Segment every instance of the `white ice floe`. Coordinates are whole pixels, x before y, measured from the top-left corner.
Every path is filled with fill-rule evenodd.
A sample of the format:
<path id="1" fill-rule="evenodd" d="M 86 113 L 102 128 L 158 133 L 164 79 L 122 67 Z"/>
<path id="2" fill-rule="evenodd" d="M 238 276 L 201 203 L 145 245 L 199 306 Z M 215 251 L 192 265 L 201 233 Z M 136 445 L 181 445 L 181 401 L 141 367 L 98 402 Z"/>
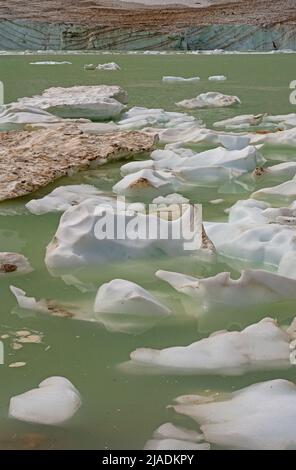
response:
<path id="1" fill-rule="evenodd" d="M 207 93 L 203 93 L 197 96 L 196 98 L 184 100 L 180 102 L 176 103 L 177 106 L 190 109 L 207 108 L 226 107 L 235 105 L 241 103 L 240 99 L 236 96 L 226 95 L 221 94 L 223 93 L 215 92 L 209 92 Z"/>
<path id="2" fill-rule="evenodd" d="M 138 370 L 142 368 L 154 372 L 161 370 L 167 373 L 190 374 L 239 375 L 260 370 L 274 370 L 291 368 L 296 349 L 295 335 L 291 335 L 285 330 L 279 327 L 274 319 L 266 318 L 257 323 L 251 325 L 241 331 L 218 331 L 208 337 L 186 346 L 171 347 L 161 350 L 145 348 L 137 349 L 130 354 L 131 360 L 129 364 L 131 367 L 136 366 Z"/>
<path id="3" fill-rule="evenodd" d="M 72 418 L 81 406 L 81 398 L 79 392 L 69 380 L 63 377 L 51 377 L 42 381 L 37 388 L 11 398 L 9 408 L 9 416 L 15 419 L 31 423 L 35 423 L 49 425 L 60 425 Z"/>
<path id="4" fill-rule="evenodd" d="M 251 114 L 247 115 L 239 115 L 225 120 L 219 121 L 214 123 L 214 127 L 221 127 L 233 129 L 246 129 L 252 127 L 259 127 L 273 129 L 288 129 L 292 128 L 296 126 L 296 114 L 294 113 L 286 115 L 270 115 L 267 113 L 261 113 L 263 114 L 253 115 Z"/>
<path id="5" fill-rule="evenodd" d="M 232 150 L 241 150 L 250 145 L 251 139 L 249 136 L 228 134 L 217 135 L 218 142 L 223 145 L 225 149 Z"/>
<path id="6" fill-rule="evenodd" d="M 104 193 L 93 186 L 84 184 L 79 185 L 74 185 L 62 186 L 55 189 L 49 194 L 40 199 L 33 199 L 25 205 L 31 213 L 38 215 L 45 214 L 49 212 L 63 212 L 72 206 L 76 205 L 89 198 L 98 198 L 98 204 L 104 203 L 109 204 L 114 203 L 113 199 L 104 195 Z"/>
<path id="7" fill-rule="evenodd" d="M 208 235 L 216 247 L 217 253 L 228 258 L 229 262 L 236 265 L 241 263 L 254 266 L 266 266 L 277 270 L 282 260 L 286 256 L 292 256 L 296 251 L 296 246 L 295 227 L 286 225 L 276 224 L 258 224 L 228 223 L 209 223 L 204 224 Z"/>
<path id="8" fill-rule="evenodd" d="M 144 449 L 147 450 L 210 450 L 210 444 L 203 442 L 203 435 L 193 430 L 190 430 L 182 427 L 178 427 L 171 423 L 165 423 L 155 430 L 152 437 L 145 445 Z"/>
<path id="9" fill-rule="evenodd" d="M 189 206 L 180 217 L 171 221 L 167 221 L 153 215 L 147 215 L 131 210 L 116 210 L 98 206 L 96 199 L 89 199 L 73 207 L 69 208 L 62 216 L 54 238 L 47 248 L 46 259 L 46 265 L 52 271 L 61 271 L 84 266 L 88 266 L 145 257 L 159 257 L 163 255 L 175 256 L 182 255 L 191 255 L 197 253 L 204 248 L 202 242 L 199 215 L 194 213 L 194 219 L 196 223 L 192 226 L 193 211 L 197 209 L 193 206 Z M 153 237 L 147 237 L 146 229 L 148 225 L 153 232 Z M 114 227 L 120 227 L 120 237 L 118 237 Z M 106 234 L 106 226 L 110 230 Z M 178 232 L 178 236 L 172 236 Z"/>
<path id="10" fill-rule="evenodd" d="M 135 173 L 139 171 L 148 169 L 149 170 L 153 170 L 154 168 L 154 164 L 153 160 L 142 160 L 138 161 L 135 161 L 129 162 L 121 166 L 120 171 L 121 175 L 124 176 L 129 175 Z"/>
<path id="11" fill-rule="evenodd" d="M 186 148 L 182 157 L 181 148 L 177 154 L 171 150 L 158 150 L 152 153 L 151 157 L 154 161 L 154 168 L 158 171 L 171 171 L 174 176 L 178 179 L 180 185 L 192 184 L 202 186 L 218 186 L 239 177 L 245 173 L 252 171 L 257 167 L 264 164 L 265 160 L 255 147 L 249 146 L 239 150 L 228 150 L 222 147 L 212 149 L 186 157 Z"/>
<path id="12" fill-rule="evenodd" d="M 121 181 L 114 186 L 113 190 L 119 194 L 124 194 L 128 196 L 135 194 L 139 195 L 150 192 L 156 189 L 163 194 L 170 189 L 177 190 L 190 185 L 194 185 L 212 187 L 218 186 L 228 182 L 256 169 L 256 168 L 265 164 L 265 160 L 255 146 L 248 146 L 238 150 L 229 150 L 223 147 L 216 148 L 199 153 L 195 153 L 191 150 L 180 147 L 176 148 L 167 146 L 163 151 L 159 149 L 151 153 L 151 160 L 147 160 L 127 163 L 121 167 L 121 173 L 124 177 Z M 226 142 L 222 140 L 224 144 L 234 147 L 236 142 Z M 247 143 L 248 139 L 243 142 Z"/>
<path id="13" fill-rule="evenodd" d="M 254 192 L 250 198 L 263 200 L 271 203 L 275 205 L 280 205 L 287 204 L 291 203 L 296 200 L 296 175 L 294 178 L 279 185 L 271 187 L 265 188 L 260 189 Z"/>
<path id="14" fill-rule="evenodd" d="M 253 145 L 262 144 L 265 142 L 264 138 L 267 135 L 257 134 L 238 134 L 212 130 L 205 128 L 197 123 L 189 123 L 185 126 L 177 126 L 173 128 L 164 128 L 166 129 L 157 128 L 157 132 L 159 136 L 160 143 L 165 144 L 177 144 L 198 143 L 202 143 L 210 145 L 218 145 L 222 144 L 227 149 L 232 150 L 241 149 L 248 145 Z M 155 129 L 151 127 L 143 129 L 147 132 L 155 132 Z"/>
<path id="15" fill-rule="evenodd" d="M 38 107 L 44 109 L 49 109 L 53 112 L 57 112 L 64 117 L 72 117 L 70 118 L 82 117 L 98 119 L 111 119 L 118 116 L 125 108 L 125 104 L 128 99 L 127 93 L 119 86 L 95 85 L 93 86 L 76 86 L 67 88 L 59 87 L 54 87 L 47 89 L 40 95 L 29 97 L 19 98 L 18 103 L 23 106 L 29 106 Z"/>
<path id="16" fill-rule="evenodd" d="M 38 61 L 34 62 L 30 62 L 30 65 L 72 65 L 72 63 L 68 61 Z"/>
<path id="17" fill-rule="evenodd" d="M 111 71 L 116 71 L 121 70 L 120 66 L 114 62 L 109 62 L 111 63 L 99 64 L 96 68 L 96 70 Z"/>
<path id="18" fill-rule="evenodd" d="M 189 417 L 198 423 L 206 441 L 214 445 L 225 448 L 247 450 L 296 450 L 296 388 L 293 383 L 282 379 L 277 379 L 252 385 L 232 393 L 213 396 L 198 396 L 192 395 L 180 397 L 176 400 L 177 404 L 173 407 L 176 412 Z"/>
<path id="19" fill-rule="evenodd" d="M 296 175 L 296 162 L 292 161 L 288 161 L 290 162 L 285 162 L 278 164 L 265 168 L 259 168 L 254 171 L 254 178 L 258 181 L 263 180 L 263 182 L 278 182 L 281 180 L 288 180 L 294 178 Z"/>
<path id="20" fill-rule="evenodd" d="M 209 76 L 208 79 L 210 81 L 223 81 L 227 80 L 227 77 L 223 75 L 217 75 L 213 76 Z"/>
<path id="21" fill-rule="evenodd" d="M 280 264 L 279 263 L 278 273 L 283 276 L 289 277 L 293 279 L 296 279 L 296 252 L 292 253 L 288 253 L 282 257 Z"/>
<path id="22" fill-rule="evenodd" d="M 253 224 L 267 224 L 296 225 L 296 202 L 292 203 L 289 207 L 274 208 L 269 204 L 263 201 L 252 199 L 245 200 L 238 200 L 228 211 L 230 223 Z"/>
<path id="23" fill-rule="evenodd" d="M 181 195 L 177 193 L 173 193 L 166 196 L 160 196 L 155 198 L 152 202 L 155 204 L 162 204 L 166 205 L 175 204 L 185 204 L 189 203 L 189 199 L 188 199 Z"/>
<path id="24" fill-rule="evenodd" d="M 132 282 L 121 279 L 115 279 L 103 285 L 98 290 L 94 305 L 95 319 L 103 323 L 108 330 L 112 331 L 129 332 L 139 332 L 149 328 L 158 321 L 167 317 L 172 313 L 170 309 L 161 303 L 151 294 L 140 286 Z"/>
<path id="25" fill-rule="evenodd" d="M 199 279 L 179 273 L 164 271 L 158 271 L 156 274 L 157 277 L 167 282 L 176 290 L 193 298 L 198 309 L 203 312 L 220 307 L 234 308 L 235 309 L 254 305 L 265 304 L 296 299 L 296 280 L 281 276 L 278 274 L 262 270 L 246 270 L 241 273 L 240 279 L 231 279 L 230 272 L 222 272 L 212 277 Z"/>
<path id="26" fill-rule="evenodd" d="M 122 120 L 118 122 L 118 125 L 121 130 L 133 130 L 153 126 L 161 128 L 184 128 L 193 125 L 202 126 L 202 121 L 197 119 L 193 116 L 189 116 L 188 114 L 177 112 L 169 112 L 162 109 L 152 109 L 141 107 L 133 107 L 123 115 Z"/>
<path id="27" fill-rule="evenodd" d="M 32 272 L 33 270 L 27 258 L 23 255 L 18 253 L 10 252 L 0 252 L 0 277 L 6 275 L 10 273 L 15 274 L 26 274 Z"/>
<path id="28" fill-rule="evenodd" d="M 44 110 L 33 106 L 22 105 L 17 103 L 14 103 L 6 105 L 0 106 L 0 129 L 8 130 L 16 128 L 21 128 L 28 124 L 38 124 L 43 123 L 47 124 L 62 123 L 63 120 L 52 114 L 51 114 Z"/>
<path id="29" fill-rule="evenodd" d="M 220 121 L 215 122 L 213 125 L 215 127 L 220 127 L 238 129 L 248 128 L 252 126 L 259 126 L 262 122 L 265 115 L 263 114 L 259 114 L 257 115 L 241 115 L 230 118 Z"/>
<path id="30" fill-rule="evenodd" d="M 165 195 L 177 190 L 181 186 L 176 177 L 168 172 L 144 169 L 125 176 L 125 177 L 113 186 L 113 190 L 116 194 L 131 197 L 135 197 L 139 196 L 146 197 L 155 197 L 158 195 Z"/>
<path id="31" fill-rule="evenodd" d="M 47 302 L 43 299 L 38 301 L 33 297 L 28 297 L 26 293 L 26 292 L 21 289 L 14 286 L 10 286 L 10 290 L 15 297 L 17 301 L 19 307 L 26 310 L 30 310 L 35 311 L 41 313 L 46 313 L 46 314 L 50 313 Z"/>
<path id="32" fill-rule="evenodd" d="M 96 68 L 97 67 L 93 64 L 85 64 L 84 66 L 84 70 L 95 70 Z"/>
<path id="33" fill-rule="evenodd" d="M 163 76 L 162 81 L 168 83 L 193 83 L 199 81 L 200 81 L 200 77 L 192 77 L 188 78 L 173 76 Z"/>

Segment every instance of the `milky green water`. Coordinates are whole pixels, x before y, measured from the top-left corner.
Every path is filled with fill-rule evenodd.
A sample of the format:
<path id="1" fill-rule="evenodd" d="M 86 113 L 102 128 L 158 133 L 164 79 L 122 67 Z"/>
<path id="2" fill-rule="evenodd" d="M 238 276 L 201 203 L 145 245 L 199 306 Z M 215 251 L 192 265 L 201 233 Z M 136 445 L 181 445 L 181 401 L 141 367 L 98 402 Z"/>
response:
<path id="1" fill-rule="evenodd" d="M 0 251 L 21 252 L 29 258 L 35 270 L 31 274 L 19 277 L 12 275 L 0 279 L 0 335 L 26 329 L 43 333 L 43 344 L 29 344 L 15 352 L 11 347 L 11 338 L 5 340 L 5 364 L 0 367 L 0 448 L 25 448 L 32 439 L 32 432 L 38 434 L 39 448 L 74 449 L 140 449 L 159 425 L 170 420 L 193 427 L 191 422 L 174 415 L 167 407 L 175 397 L 185 394 L 200 393 L 206 390 L 232 391 L 259 381 L 282 377 L 294 380 L 295 373 L 272 371 L 246 375 L 241 377 L 165 376 L 130 375 L 117 369 L 118 364 L 128 360 L 131 351 L 142 346 L 158 348 L 188 344 L 218 329 L 238 328 L 271 314 L 283 321 L 291 319 L 295 313 L 295 306 L 287 303 L 231 312 L 218 310 L 202 320 L 186 316 L 182 310 L 180 296 L 153 276 L 156 269 L 168 269 L 194 275 L 209 276 L 225 270 L 238 277 L 239 273 L 222 261 L 216 264 L 198 263 L 185 258 L 151 260 L 147 259 L 114 265 L 98 266 L 87 273 L 87 281 L 93 285 L 93 291 L 84 293 L 49 274 L 44 265 L 45 248 L 56 231 L 60 214 L 51 214 L 38 217 L 24 213 L 23 207 L 28 198 L 0 206 L 1 214 L 6 210 L 15 211 L 18 215 L 0 215 Z M 175 102 L 211 90 L 239 96 L 243 102 L 239 108 L 200 111 L 192 114 L 200 116 L 209 127 L 216 121 L 238 114 L 268 112 L 274 114 L 285 114 L 296 110 L 289 102 L 289 84 L 295 77 L 295 55 L 247 55 L 207 56 L 173 55 L 165 56 L 91 55 L 58 56 L 0 56 L 0 78 L 5 86 L 5 103 L 20 97 L 35 94 L 50 86 L 117 84 L 123 86 L 130 95 L 129 106 L 162 107 L 170 111 L 176 110 Z M 169 304 L 177 313 L 176 318 L 161 322 L 143 334 L 135 335 L 108 332 L 103 325 L 47 316 L 21 311 L 16 308 L 16 301 L 8 289 L 11 284 L 24 289 L 29 295 L 77 304 L 93 302 L 97 288 L 103 283 L 116 277 L 135 281 Z M 83 405 L 74 418 L 61 427 L 49 427 L 23 423 L 8 419 L 7 414 L 10 397 L 35 387 L 43 379 L 53 375 L 63 375 L 72 381 L 81 393 Z M 193 202 L 203 202 L 204 218 L 208 220 L 226 220 L 225 209 L 238 199 L 247 198 L 254 188 L 251 184 L 248 190 L 240 193 L 218 194 L 214 191 L 196 190 L 189 195 Z M 44 195 L 60 184 L 91 183 L 111 195 L 111 187 L 119 178 L 120 163 L 105 166 L 98 170 L 62 180 L 33 196 Z M 161 83 L 162 75 L 200 76 L 202 80 L 196 84 L 166 85 Z M 116 61 L 123 69 L 119 72 L 83 71 L 83 64 Z M 29 64 L 36 60 L 71 60 L 72 65 L 50 66 L 33 66 Z M 226 74 L 228 81 L 221 83 L 207 82 L 208 75 Z M 264 152 L 266 158 L 282 160 L 294 155 L 271 154 Z M 223 204 L 213 205 L 207 201 L 223 197 Z M 10 368 L 9 363 L 26 362 L 24 367 Z"/>

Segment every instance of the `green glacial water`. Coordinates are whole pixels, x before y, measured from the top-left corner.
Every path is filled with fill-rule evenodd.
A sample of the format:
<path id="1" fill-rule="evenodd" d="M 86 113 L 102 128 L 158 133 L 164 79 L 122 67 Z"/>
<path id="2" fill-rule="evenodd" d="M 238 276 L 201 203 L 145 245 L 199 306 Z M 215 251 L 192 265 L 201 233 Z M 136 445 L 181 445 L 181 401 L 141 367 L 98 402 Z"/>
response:
<path id="1" fill-rule="evenodd" d="M 49 274 L 44 263 L 45 249 L 57 229 L 60 213 L 37 216 L 27 214 L 23 209 L 30 197 L 0 205 L 0 214 L 10 209 L 16 215 L 0 215 L 0 251 L 20 252 L 29 258 L 35 271 L 25 276 L 0 277 L 0 336 L 15 331 L 27 329 L 43 333 L 42 344 L 25 344 L 21 350 L 12 350 L 10 338 L 3 340 L 5 347 L 5 364 L 0 366 L 0 449 L 21 449 L 27 447 L 31 433 L 40 435 L 40 447 L 59 449 L 141 449 L 157 427 L 167 421 L 194 426 L 193 422 L 176 415 L 167 408 L 176 396 L 212 391 L 233 391 L 256 382 L 276 378 L 295 379 L 295 371 L 269 371 L 235 377 L 128 374 L 117 368 L 119 364 L 128 360 L 131 352 L 138 347 L 162 348 L 189 344 L 217 330 L 239 328 L 265 316 L 271 315 L 283 321 L 292 319 L 296 312 L 295 305 L 286 303 L 228 313 L 219 308 L 209 318 L 199 321 L 197 312 L 192 312 L 192 317 L 186 316 L 182 310 L 179 294 L 154 276 L 155 270 L 164 269 L 207 277 L 223 271 L 229 271 L 237 278 L 239 274 L 222 260 L 216 264 L 182 258 L 146 259 L 95 267 L 86 273 L 87 281 L 93 285 L 93 291 L 83 293 L 76 288 Z M 296 78 L 294 54 L 260 55 L 171 55 L 164 56 L 68 54 L 49 56 L 0 56 L 0 79 L 5 85 L 5 103 L 23 96 L 32 96 L 51 86 L 117 84 L 126 89 L 129 95 L 129 106 L 162 107 L 169 111 L 179 110 L 173 103 L 207 91 L 218 91 L 239 96 L 243 103 L 236 109 L 201 110 L 192 114 L 201 117 L 209 128 L 213 122 L 239 114 L 258 113 L 286 114 L 296 110 L 289 102 L 289 83 Z M 92 304 L 99 285 L 114 278 L 122 278 L 136 282 L 157 296 L 175 310 L 176 316 L 160 322 L 148 331 L 137 335 L 108 332 L 103 325 L 21 311 L 9 289 L 10 284 L 23 288 L 31 297 L 52 299 L 69 304 Z M 7 413 L 10 397 L 34 388 L 43 379 L 53 375 L 65 376 L 74 383 L 82 395 L 82 406 L 74 417 L 61 427 L 50 427 L 19 422 L 8 418 Z M 240 193 L 217 194 L 214 190 L 197 190 L 189 194 L 191 202 L 203 202 L 204 220 L 227 221 L 224 210 L 237 200 L 247 198 L 255 187 L 251 186 Z M 90 183 L 110 194 L 113 184 L 119 180 L 120 163 L 114 163 L 60 181 L 33 195 L 38 198 L 61 184 Z M 83 64 L 116 61 L 123 69 L 118 72 L 83 71 Z M 163 84 L 160 79 L 164 75 L 201 76 L 201 82 L 190 84 Z M 69 60 L 73 65 L 47 66 L 29 65 L 36 60 Z M 225 82 L 208 82 L 207 76 L 225 74 L 229 79 Z M 278 162 L 286 157 L 263 150 L 264 156 Z M 224 202 L 217 205 L 209 204 L 210 199 L 224 198 Z M 9 363 L 26 362 L 24 367 L 10 368 Z M 194 145 L 197 151 L 205 147 Z"/>

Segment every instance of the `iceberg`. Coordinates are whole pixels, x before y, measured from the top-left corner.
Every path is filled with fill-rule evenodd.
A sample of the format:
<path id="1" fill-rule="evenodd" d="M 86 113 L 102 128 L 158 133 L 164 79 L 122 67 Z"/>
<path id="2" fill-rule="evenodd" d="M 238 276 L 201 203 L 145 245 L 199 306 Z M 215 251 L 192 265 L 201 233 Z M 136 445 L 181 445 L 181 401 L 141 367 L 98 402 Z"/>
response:
<path id="1" fill-rule="evenodd" d="M 190 83 L 200 81 L 200 77 L 192 77 L 188 78 L 172 76 L 164 76 L 162 79 L 163 82 L 170 83 Z"/>
<path id="2" fill-rule="evenodd" d="M 51 377 L 42 381 L 38 387 L 22 394 L 15 396 L 10 399 L 9 412 L 10 417 L 21 421 L 49 425 L 60 425 L 67 421 L 75 415 L 81 405 L 81 398 L 79 392 L 69 380 L 63 377 Z"/>
<path id="3" fill-rule="evenodd" d="M 54 87 L 44 90 L 42 94 L 31 97 L 18 98 L 18 103 L 22 106 L 32 106 L 47 110 L 58 114 L 63 117 L 78 118 L 100 119 L 104 120 L 111 119 L 119 116 L 126 107 L 124 103 L 127 103 L 128 97 L 127 93 L 119 86 L 96 85 L 92 86 L 77 86 L 65 88 L 61 87 Z"/>
<path id="4" fill-rule="evenodd" d="M 179 273 L 164 271 L 159 271 L 155 272 L 157 277 L 167 282 L 176 290 L 193 298 L 197 308 L 205 312 L 209 310 L 224 306 L 225 307 L 235 309 L 257 305 L 296 299 L 296 280 L 287 278 L 278 274 L 262 270 L 243 270 L 239 279 L 232 279 L 229 272 L 222 272 L 212 277 L 199 279 Z"/>
<path id="5" fill-rule="evenodd" d="M 240 99 L 236 96 L 226 95 L 221 94 L 223 93 L 213 92 L 207 92 L 209 93 L 204 93 L 197 96 L 196 98 L 184 100 L 176 103 L 177 106 L 190 109 L 206 108 L 210 108 L 225 107 L 236 105 L 241 103 Z"/>
<path id="6" fill-rule="evenodd" d="M 117 64 L 113 62 L 110 63 L 100 64 L 96 67 L 96 70 L 110 71 L 114 71 L 121 70 L 120 66 Z"/>
<path id="7" fill-rule="evenodd" d="M 239 375 L 260 370 L 278 370 L 291 368 L 296 349 L 295 335 L 289 335 L 288 331 L 281 328 L 277 325 L 276 321 L 270 318 L 266 318 L 257 323 L 249 326 L 241 331 L 218 331 L 206 338 L 202 339 L 187 346 L 170 347 L 162 350 L 143 348 L 137 349 L 130 354 L 130 366 L 136 366 L 140 370 L 155 372 L 179 374 L 184 375 L 189 374 L 204 375 L 208 374 L 219 375 Z"/>
<path id="8" fill-rule="evenodd" d="M 115 279 L 99 287 L 94 304 L 95 320 L 102 322 L 109 331 L 132 332 L 142 332 L 157 322 L 173 314 L 170 309 L 161 303 L 151 294 L 140 286 L 132 282 L 121 279 Z"/>
<path id="9" fill-rule="evenodd" d="M 219 446 L 230 449 L 251 450 L 289 450 L 296 449 L 296 388 L 293 383 L 282 379 L 258 383 L 228 394 L 219 394 L 215 396 L 198 396 L 192 395 L 180 397 L 176 400 L 177 404 L 173 407 L 176 412 L 189 417 L 198 423 L 206 441 L 213 445 Z"/>
<path id="10" fill-rule="evenodd" d="M 39 215 L 45 214 L 51 212 L 64 212 L 69 208 L 82 202 L 87 199 L 96 197 L 98 201 L 98 204 L 114 204 L 114 199 L 110 197 L 105 196 L 103 192 L 90 185 L 83 184 L 79 185 L 74 185 L 62 186 L 55 189 L 49 194 L 40 199 L 33 199 L 25 205 L 26 207 L 32 214 Z"/>
<path id="11" fill-rule="evenodd" d="M 167 221 L 153 214 L 146 215 L 135 211 L 103 207 L 99 208 L 96 198 L 87 200 L 66 210 L 62 216 L 57 230 L 52 242 L 48 245 L 45 260 L 49 271 L 60 271 L 77 268 L 84 266 L 91 266 L 118 261 L 126 261 L 132 259 L 147 257 L 173 256 L 194 254 L 204 249 L 201 230 L 202 222 L 194 206 L 190 206 L 176 219 Z M 158 231 L 151 237 L 147 237 L 146 229 L 148 225 L 151 231 Z M 122 236 L 118 238 L 115 227 L 119 227 Z M 196 222 L 192 228 L 192 219 L 193 215 Z M 106 227 L 111 227 L 106 233 Z M 179 234 L 173 238 L 173 234 Z"/>

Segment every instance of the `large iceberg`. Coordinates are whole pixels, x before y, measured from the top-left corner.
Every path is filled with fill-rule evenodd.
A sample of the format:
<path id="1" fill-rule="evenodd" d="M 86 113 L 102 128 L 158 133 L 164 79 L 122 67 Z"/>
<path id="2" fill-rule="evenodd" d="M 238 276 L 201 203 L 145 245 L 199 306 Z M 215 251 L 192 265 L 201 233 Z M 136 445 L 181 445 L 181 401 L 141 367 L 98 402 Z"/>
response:
<path id="1" fill-rule="evenodd" d="M 179 273 L 164 271 L 158 271 L 156 274 L 157 277 L 167 282 L 176 290 L 193 298 L 197 307 L 202 311 L 206 311 L 214 308 L 223 307 L 237 309 L 254 305 L 265 304 L 296 299 L 296 280 L 287 278 L 274 273 L 262 270 L 246 270 L 241 273 L 240 279 L 232 279 L 229 272 L 220 273 L 212 277 L 199 279 Z"/>
<path id="2" fill-rule="evenodd" d="M 202 237 L 202 222 L 196 206 L 188 206 L 184 212 L 179 212 L 178 217 L 170 221 L 165 220 L 153 214 L 147 215 L 130 210 L 114 209 L 114 207 L 100 206 L 96 198 L 85 201 L 67 210 L 62 216 L 54 238 L 47 248 L 46 257 L 46 265 L 51 270 L 62 270 L 94 265 L 145 257 L 159 257 L 163 255 L 175 256 L 198 253 L 200 249 L 204 249 Z M 149 237 L 147 237 L 147 227 L 149 227 Z"/>
<path id="3" fill-rule="evenodd" d="M 231 449 L 250 450 L 289 450 L 296 449 L 296 388 L 293 383 L 282 379 L 277 379 L 252 385 L 229 394 L 218 394 L 214 396 L 198 396 L 192 395 L 179 397 L 174 408 L 176 412 L 191 418 L 200 425 L 205 441 L 217 446 Z"/>
<path id="4" fill-rule="evenodd" d="M 145 348 L 139 348 L 131 353 L 130 367 L 136 366 L 138 370 L 156 372 L 180 374 L 192 374 L 239 375 L 253 371 L 288 369 L 295 363 L 295 351 L 296 345 L 295 336 L 278 326 L 275 320 L 266 318 L 257 323 L 249 326 L 241 331 L 220 331 L 187 346 L 170 347 L 162 350 Z"/>
<path id="5" fill-rule="evenodd" d="M 18 103 L 23 106 L 32 106 L 51 111 L 65 117 L 69 117 L 73 118 L 80 117 L 106 120 L 117 117 L 125 108 L 125 104 L 128 99 L 127 93 L 120 86 L 95 85 L 91 86 L 77 86 L 65 88 L 61 87 L 54 87 L 44 90 L 42 94 L 31 97 L 18 98 Z"/>

